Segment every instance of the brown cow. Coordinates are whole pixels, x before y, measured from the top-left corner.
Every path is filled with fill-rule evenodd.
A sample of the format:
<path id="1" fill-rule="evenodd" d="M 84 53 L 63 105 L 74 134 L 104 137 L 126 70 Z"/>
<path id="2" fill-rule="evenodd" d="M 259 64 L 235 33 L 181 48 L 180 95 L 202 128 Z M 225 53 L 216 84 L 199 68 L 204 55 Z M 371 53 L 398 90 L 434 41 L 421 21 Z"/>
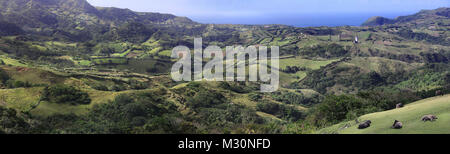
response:
<path id="1" fill-rule="evenodd" d="M 392 128 L 395 129 L 400 129 L 404 126 L 403 125 L 400 121 L 396 120 L 395 120 L 393 125 Z"/>
<path id="2" fill-rule="evenodd" d="M 426 115 L 422 117 L 422 121 L 426 122 L 427 121 L 434 121 L 439 118 L 436 117 L 438 116 L 432 115 Z"/>

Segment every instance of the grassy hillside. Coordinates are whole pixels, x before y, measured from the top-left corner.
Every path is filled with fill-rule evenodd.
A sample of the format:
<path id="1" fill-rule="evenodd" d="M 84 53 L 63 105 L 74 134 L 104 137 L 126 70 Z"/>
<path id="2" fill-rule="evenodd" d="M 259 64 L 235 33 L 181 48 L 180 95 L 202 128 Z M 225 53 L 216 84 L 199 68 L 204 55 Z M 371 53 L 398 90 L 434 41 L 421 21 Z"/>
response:
<path id="1" fill-rule="evenodd" d="M 443 134 L 450 134 L 450 95 L 446 95 L 425 99 L 407 105 L 403 108 L 369 114 L 362 116 L 357 119 L 360 121 L 371 120 L 372 123 L 371 127 L 364 129 L 357 129 L 358 125 L 355 121 L 345 122 L 320 130 L 318 133 L 328 133 L 351 134 Z M 425 122 L 421 121 L 421 116 L 431 114 L 435 115 L 439 118 L 434 122 Z M 404 126 L 402 129 L 390 129 L 395 119 L 402 122 Z M 351 127 L 344 128 L 349 125 Z"/>

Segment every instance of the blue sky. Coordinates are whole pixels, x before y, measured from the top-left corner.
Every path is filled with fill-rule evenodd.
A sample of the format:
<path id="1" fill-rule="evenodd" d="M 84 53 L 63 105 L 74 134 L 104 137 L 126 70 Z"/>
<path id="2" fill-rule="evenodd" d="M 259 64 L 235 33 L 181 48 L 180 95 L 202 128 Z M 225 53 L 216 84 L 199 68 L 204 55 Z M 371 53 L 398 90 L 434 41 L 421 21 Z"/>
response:
<path id="1" fill-rule="evenodd" d="M 135 11 L 146 12 L 154 12 L 169 13 L 181 16 L 185 16 L 200 22 L 221 23 L 229 22 L 233 23 L 245 23 L 266 24 L 274 22 L 273 24 L 284 24 L 288 20 L 294 19 L 275 20 L 284 17 L 289 16 L 309 17 L 315 16 L 360 14 L 366 16 L 378 15 L 383 16 L 394 17 L 398 15 L 405 15 L 417 12 L 423 9 L 434 9 L 440 7 L 450 7 L 450 0 L 88 0 L 93 6 L 103 6 L 124 8 L 128 8 Z M 246 20 L 250 18 L 255 20 Z"/>

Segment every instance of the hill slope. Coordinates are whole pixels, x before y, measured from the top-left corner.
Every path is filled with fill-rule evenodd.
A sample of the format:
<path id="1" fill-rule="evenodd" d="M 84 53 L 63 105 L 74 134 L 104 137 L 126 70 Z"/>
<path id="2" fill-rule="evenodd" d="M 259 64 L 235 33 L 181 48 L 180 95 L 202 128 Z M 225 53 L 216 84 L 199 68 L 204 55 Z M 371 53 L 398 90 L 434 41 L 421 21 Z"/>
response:
<path id="1" fill-rule="evenodd" d="M 349 122 L 345 122 L 320 130 L 319 133 L 328 133 L 351 134 L 450 134 L 450 95 L 446 95 L 425 99 L 407 105 L 403 108 L 369 114 L 360 117 L 358 121 L 371 120 L 372 122 L 372 126 L 366 129 L 357 129 L 358 124 L 353 121 Z M 433 122 L 425 122 L 421 121 L 421 117 L 428 114 L 433 114 L 440 118 Z M 398 120 L 402 122 L 404 126 L 403 129 L 396 130 L 390 128 L 394 121 L 394 120 Z M 346 128 L 344 127 L 350 125 L 350 127 Z"/>
<path id="2" fill-rule="evenodd" d="M 450 16 L 450 8 L 447 8 L 443 7 L 445 8 L 440 8 L 433 10 L 423 10 L 415 14 L 406 16 L 401 16 L 394 19 L 390 19 L 382 17 L 376 16 L 378 17 L 372 17 L 362 24 L 362 26 L 377 26 L 389 24 L 405 25 L 416 26 L 428 26 L 436 24 L 436 22 L 445 21 L 443 20 L 448 20 Z M 440 23 L 445 25 L 445 22 Z"/>

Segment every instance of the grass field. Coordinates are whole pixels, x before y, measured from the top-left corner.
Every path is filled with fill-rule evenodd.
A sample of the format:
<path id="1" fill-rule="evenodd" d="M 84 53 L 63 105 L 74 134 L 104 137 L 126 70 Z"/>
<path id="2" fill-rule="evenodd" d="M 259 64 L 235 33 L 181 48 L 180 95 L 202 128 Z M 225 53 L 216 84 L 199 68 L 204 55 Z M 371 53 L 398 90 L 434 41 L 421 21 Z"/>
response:
<path id="1" fill-rule="evenodd" d="M 359 121 L 369 120 L 373 121 L 371 127 L 364 129 L 357 129 L 358 124 L 353 121 L 345 122 L 320 130 L 318 133 L 323 133 L 328 134 L 328 133 L 351 134 L 450 134 L 450 95 L 446 95 L 425 99 L 407 105 L 403 108 L 369 114 L 360 117 Z M 431 114 L 435 115 L 439 118 L 434 122 L 425 122 L 421 121 L 421 116 Z M 395 119 L 403 122 L 403 129 L 390 129 Z M 346 128 L 344 126 L 346 125 L 351 127 Z"/>
<path id="2" fill-rule="evenodd" d="M 35 87 L 33 88 L 26 88 L 6 89 L 0 89 L 0 106 L 4 106 L 16 109 L 19 111 L 28 111 L 32 109 L 39 101 L 40 95 L 41 90 L 42 91 L 43 87 Z"/>
<path id="3" fill-rule="evenodd" d="M 44 84 L 59 83 L 64 82 L 65 78 L 51 72 L 40 69 L 24 67 L 18 67 L 12 66 L 14 67 L 8 66 L 0 66 L 0 70 L 1 69 L 7 72 L 9 76 L 15 80 L 20 81 L 27 82 L 25 81 L 35 84 Z"/>
<path id="4" fill-rule="evenodd" d="M 148 92 L 153 92 L 153 90 L 152 89 L 140 90 L 131 90 L 118 92 L 102 91 L 94 90 L 90 89 L 86 89 L 86 91 L 89 95 L 91 99 L 92 100 L 90 104 L 86 105 L 81 105 L 59 104 L 46 102 L 42 102 L 34 109 L 30 112 L 34 115 L 40 116 L 44 116 L 44 117 L 53 115 L 58 114 L 72 114 L 81 115 L 85 114 L 89 112 L 91 108 L 98 104 L 107 103 L 110 101 L 114 100 L 115 97 L 121 94 L 143 92 L 147 91 Z"/>
<path id="5" fill-rule="evenodd" d="M 280 69 L 286 69 L 287 66 L 291 66 L 304 67 L 312 70 L 316 70 L 331 63 L 335 61 L 337 61 L 337 59 L 331 60 L 317 61 L 313 60 L 305 59 L 301 57 L 294 57 L 292 58 L 280 59 Z M 306 77 L 308 72 L 304 71 L 299 71 L 295 73 L 290 73 L 280 72 L 280 82 L 282 87 L 285 87 L 289 85 L 294 82 L 298 81 Z"/>
<path id="6" fill-rule="evenodd" d="M 0 58 L 5 64 L 6 65 L 16 66 L 25 67 L 29 65 L 25 64 L 22 62 L 18 60 L 10 58 L 4 55 L 3 55 L 1 56 L 0 57 Z"/>

